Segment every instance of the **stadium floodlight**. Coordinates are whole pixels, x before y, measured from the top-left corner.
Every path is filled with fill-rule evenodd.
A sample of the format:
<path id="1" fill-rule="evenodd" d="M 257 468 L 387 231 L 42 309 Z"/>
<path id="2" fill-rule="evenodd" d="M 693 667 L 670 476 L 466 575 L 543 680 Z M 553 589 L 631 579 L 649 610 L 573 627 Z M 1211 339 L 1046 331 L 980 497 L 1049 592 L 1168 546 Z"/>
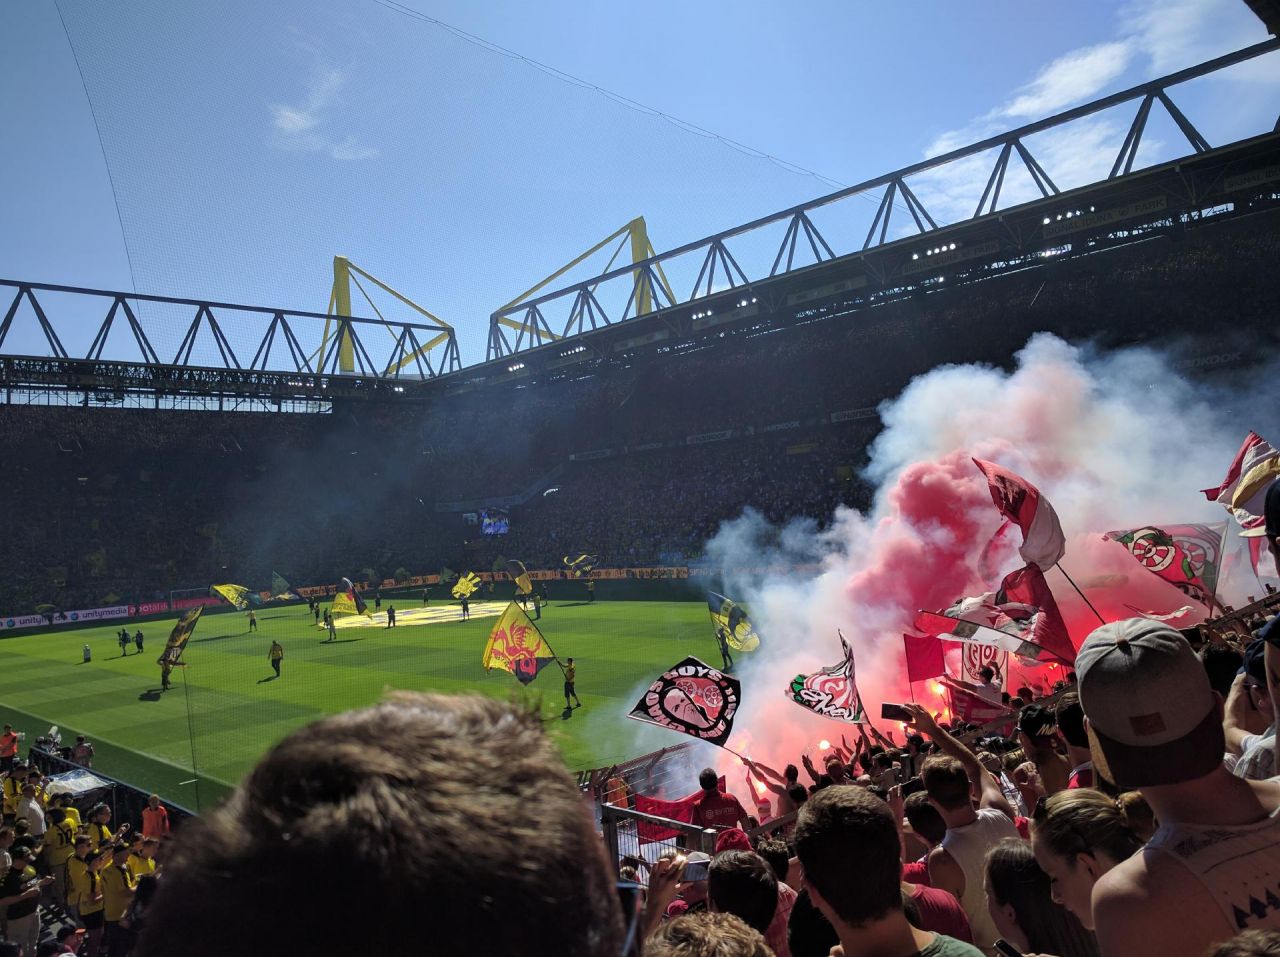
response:
<path id="1" fill-rule="evenodd" d="M 952 242 L 949 247 L 950 250 L 955 250 L 956 248 L 956 243 Z"/>

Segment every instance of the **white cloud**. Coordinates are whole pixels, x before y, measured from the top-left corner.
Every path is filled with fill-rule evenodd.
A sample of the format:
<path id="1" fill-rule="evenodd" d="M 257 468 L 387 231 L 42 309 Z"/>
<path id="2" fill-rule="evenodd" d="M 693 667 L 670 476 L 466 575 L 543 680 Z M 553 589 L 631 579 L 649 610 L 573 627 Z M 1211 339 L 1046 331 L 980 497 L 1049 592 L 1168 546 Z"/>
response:
<path id="1" fill-rule="evenodd" d="M 274 124 L 276 129 L 286 134 L 301 133 L 315 126 L 318 121 L 313 114 L 281 105 L 273 105 L 271 109 L 274 116 Z"/>
<path id="2" fill-rule="evenodd" d="M 997 115 L 1018 120 L 1034 120 L 1092 98 L 1124 73 L 1128 66 L 1133 52 L 1132 44 L 1128 40 L 1103 43 L 1070 51 L 1042 68 L 1037 77 L 1009 102 L 997 110 Z"/>
<path id="3" fill-rule="evenodd" d="M 1136 0 L 1124 7 L 1120 12 L 1121 27 L 1150 58 L 1152 75 L 1163 75 L 1210 59 L 1266 39 L 1266 32 L 1260 20 L 1238 0 Z"/>
<path id="4" fill-rule="evenodd" d="M 359 161 L 373 158 L 379 155 L 377 148 L 361 145 L 351 134 L 338 141 L 323 131 L 326 114 L 339 95 L 345 83 L 345 76 L 337 68 L 318 71 L 309 85 L 304 105 L 270 104 L 269 108 L 275 133 L 272 143 L 282 149 L 324 153 L 338 161 Z"/>
<path id="5" fill-rule="evenodd" d="M 962 126 L 937 134 L 924 150 L 927 157 L 937 156 L 1125 87 L 1126 73 L 1139 73 L 1142 79 L 1164 75 L 1266 39 L 1265 28 L 1239 0 L 1132 0 L 1119 10 L 1111 38 L 1069 51 L 1041 67 L 1034 78 L 991 109 Z M 1137 106 L 1132 102 L 1029 137 L 1024 144 L 1063 191 L 1102 179 L 1108 174 Z M 953 222 L 973 215 L 998 153 L 993 149 L 984 155 L 967 157 L 912 178 L 910 186 L 939 223 Z M 1254 101 L 1273 96 L 1272 86 L 1280 83 L 1280 58 L 1272 55 L 1233 68 L 1211 82 L 1227 85 L 1209 101 L 1219 103 L 1219 113 L 1253 112 Z M 1040 194 L 1016 154 L 1010 160 L 1000 199 L 1001 208 L 1038 198 Z M 1137 166 L 1171 158 L 1186 142 L 1164 142 L 1149 129 L 1143 138 Z M 1180 87 L 1171 94 L 1178 102 Z"/>

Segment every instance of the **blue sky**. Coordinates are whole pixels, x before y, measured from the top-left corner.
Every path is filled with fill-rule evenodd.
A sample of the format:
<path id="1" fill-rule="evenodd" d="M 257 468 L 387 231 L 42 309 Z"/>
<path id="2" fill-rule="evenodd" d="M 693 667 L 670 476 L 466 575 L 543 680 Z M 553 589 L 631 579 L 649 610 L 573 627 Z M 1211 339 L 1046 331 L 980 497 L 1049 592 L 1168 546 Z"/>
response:
<path id="1" fill-rule="evenodd" d="M 373 1 L 194 4 L 169 0 L 62 0 L 60 8 L 80 60 L 74 59 L 54 0 L 0 4 L 0 34 L 9 39 L 0 66 L 0 109 L 8 146 L 1 152 L 0 272 L 11 278 L 205 297 L 323 311 L 328 299 L 331 256 L 342 252 L 456 326 L 466 364 L 482 360 L 489 313 L 639 213 L 645 215 L 656 247 L 667 248 L 827 192 L 830 184 L 633 109 Z M 647 5 L 415 1 L 406 5 L 602 87 L 845 184 L 868 178 L 936 152 L 1265 38 L 1265 30 L 1241 0 L 952 4 L 651 2 Z M 1214 144 L 1254 132 L 1280 81 L 1275 55 L 1174 97 Z M 1129 115 L 1099 119 L 1033 146 L 1061 187 L 1093 178 L 1123 134 Z M 974 162 L 918 182 L 917 191 L 940 221 L 970 213 L 987 170 Z M 1156 118 L 1146 161 L 1183 151 L 1170 124 Z M 161 356 L 174 353 L 182 330 L 177 318 L 151 311 Z M 247 328 L 229 330 L 243 361 L 256 339 Z M 837 239 L 859 233 L 850 220 L 822 224 Z M 68 348 L 83 351 L 93 330 L 86 321 Z M 15 341 L 37 351 L 29 329 L 15 328 Z"/>

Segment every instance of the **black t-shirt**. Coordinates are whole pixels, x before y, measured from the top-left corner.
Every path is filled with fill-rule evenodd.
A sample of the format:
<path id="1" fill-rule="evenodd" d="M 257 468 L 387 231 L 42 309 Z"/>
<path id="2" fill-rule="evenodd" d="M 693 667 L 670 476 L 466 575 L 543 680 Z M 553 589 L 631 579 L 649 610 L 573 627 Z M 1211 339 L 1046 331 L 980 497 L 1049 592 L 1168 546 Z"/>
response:
<path id="1" fill-rule="evenodd" d="M 34 869 L 25 865 L 23 869 L 11 868 L 0 883 L 0 897 L 6 898 L 19 895 L 36 884 L 38 878 Z M 38 895 L 26 900 L 8 905 L 6 915 L 9 920 L 24 918 L 35 912 L 39 903 Z"/>

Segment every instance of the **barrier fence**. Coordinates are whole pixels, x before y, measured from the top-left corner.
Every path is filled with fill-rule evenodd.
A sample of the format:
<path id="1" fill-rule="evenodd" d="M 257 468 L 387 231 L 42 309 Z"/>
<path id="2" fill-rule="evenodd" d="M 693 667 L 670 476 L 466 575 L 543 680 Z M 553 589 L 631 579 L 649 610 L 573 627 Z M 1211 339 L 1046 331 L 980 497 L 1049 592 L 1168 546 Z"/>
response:
<path id="1" fill-rule="evenodd" d="M 86 770 L 106 783 L 105 794 L 103 789 L 91 791 L 80 797 L 73 798 L 72 802 L 81 812 L 82 820 L 87 820 L 87 811 L 98 803 L 106 803 L 111 809 L 111 829 L 118 832 L 120 824 L 128 823 L 137 831 L 141 830 L 142 810 L 148 805 L 149 793 L 125 782 L 105 774 L 93 768 L 87 768 L 62 756 L 36 747 L 30 747 L 27 761 L 47 776 L 52 777 L 68 772 Z M 194 812 L 162 797 L 160 802 L 167 810 L 171 829 L 176 832 L 186 820 L 196 816 Z"/>

